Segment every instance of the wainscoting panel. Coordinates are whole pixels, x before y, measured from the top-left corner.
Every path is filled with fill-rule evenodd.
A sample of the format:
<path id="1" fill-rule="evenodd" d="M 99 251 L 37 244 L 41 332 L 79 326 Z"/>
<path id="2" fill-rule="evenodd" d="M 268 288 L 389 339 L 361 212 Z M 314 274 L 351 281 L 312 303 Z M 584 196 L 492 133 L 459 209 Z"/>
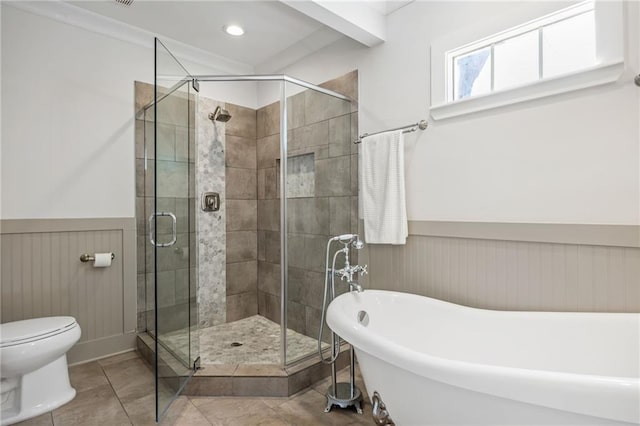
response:
<path id="1" fill-rule="evenodd" d="M 508 310 L 579 311 L 608 312 L 640 312 L 640 249 L 633 247 L 622 247 L 514 241 L 410 235 L 405 246 L 368 245 L 368 259 L 370 274 L 368 278 L 370 288 L 403 291 L 427 296 L 473 307 Z"/>
<path id="2" fill-rule="evenodd" d="M 106 355 L 134 347 L 135 317 L 135 230 L 134 219 L 122 219 L 119 224 L 109 219 L 107 223 L 96 220 L 93 230 L 84 230 L 87 226 L 74 226 L 73 219 L 62 221 L 48 221 L 50 226 L 33 225 L 35 221 L 14 221 L 6 227 L 8 221 L 4 221 L 1 239 L 1 297 L 1 318 L 2 322 L 49 316 L 74 316 L 81 326 L 82 334 L 80 341 L 69 354 L 70 362 L 77 362 Z M 116 255 L 110 267 L 94 268 L 92 262 L 83 263 L 78 259 L 82 253 L 94 254 L 98 252 L 112 252 Z"/>

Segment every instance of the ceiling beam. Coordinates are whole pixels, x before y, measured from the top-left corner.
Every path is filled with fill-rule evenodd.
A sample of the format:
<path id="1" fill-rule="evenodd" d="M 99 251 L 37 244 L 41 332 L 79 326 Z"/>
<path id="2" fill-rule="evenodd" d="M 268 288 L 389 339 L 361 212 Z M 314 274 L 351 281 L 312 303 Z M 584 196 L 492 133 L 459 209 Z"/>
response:
<path id="1" fill-rule="evenodd" d="M 386 17 L 379 12 L 367 6 L 365 2 L 339 2 L 327 0 L 280 0 L 281 2 L 323 24 L 357 41 L 366 46 L 372 47 L 386 41 Z"/>
<path id="2" fill-rule="evenodd" d="M 256 72 L 265 74 L 272 73 L 276 73 L 282 71 L 285 67 L 298 61 L 313 52 L 315 52 L 343 37 L 341 34 L 325 26 L 310 35 L 277 53 L 267 60 L 255 66 Z"/>

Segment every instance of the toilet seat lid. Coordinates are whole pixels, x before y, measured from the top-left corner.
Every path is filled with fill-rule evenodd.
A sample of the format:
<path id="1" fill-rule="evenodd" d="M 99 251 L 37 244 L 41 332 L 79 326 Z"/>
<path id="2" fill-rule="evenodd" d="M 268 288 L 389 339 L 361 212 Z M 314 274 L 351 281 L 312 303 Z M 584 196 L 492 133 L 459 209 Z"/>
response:
<path id="1" fill-rule="evenodd" d="M 32 341 L 44 339 L 53 335 L 59 334 L 72 328 L 77 324 L 75 318 L 68 316 L 58 316 L 56 317 L 48 317 L 31 319 L 0 324 L 0 346 L 7 346 L 25 343 Z"/>

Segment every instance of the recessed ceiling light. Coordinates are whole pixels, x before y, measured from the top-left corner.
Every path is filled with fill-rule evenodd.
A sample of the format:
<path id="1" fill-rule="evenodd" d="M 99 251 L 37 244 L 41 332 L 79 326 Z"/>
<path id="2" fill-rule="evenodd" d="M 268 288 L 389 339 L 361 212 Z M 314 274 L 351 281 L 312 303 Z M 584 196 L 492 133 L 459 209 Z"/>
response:
<path id="1" fill-rule="evenodd" d="M 241 26 L 233 24 L 223 26 L 223 30 L 228 34 L 234 36 L 240 36 L 244 34 L 244 30 Z"/>

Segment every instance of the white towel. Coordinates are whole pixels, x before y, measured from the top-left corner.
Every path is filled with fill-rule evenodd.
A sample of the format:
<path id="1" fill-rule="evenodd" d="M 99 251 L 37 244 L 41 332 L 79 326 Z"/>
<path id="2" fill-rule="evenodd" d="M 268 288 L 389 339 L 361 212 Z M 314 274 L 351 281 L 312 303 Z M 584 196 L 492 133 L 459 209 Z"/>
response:
<path id="1" fill-rule="evenodd" d="M 405 192 L 404 137 L 402 130 L 369 136 L 363 139 L 360 148 L 360 192 L 362 199 L 365 237 L 365 241 L 370 244 L 405 244 L 408 233 Z"/>

